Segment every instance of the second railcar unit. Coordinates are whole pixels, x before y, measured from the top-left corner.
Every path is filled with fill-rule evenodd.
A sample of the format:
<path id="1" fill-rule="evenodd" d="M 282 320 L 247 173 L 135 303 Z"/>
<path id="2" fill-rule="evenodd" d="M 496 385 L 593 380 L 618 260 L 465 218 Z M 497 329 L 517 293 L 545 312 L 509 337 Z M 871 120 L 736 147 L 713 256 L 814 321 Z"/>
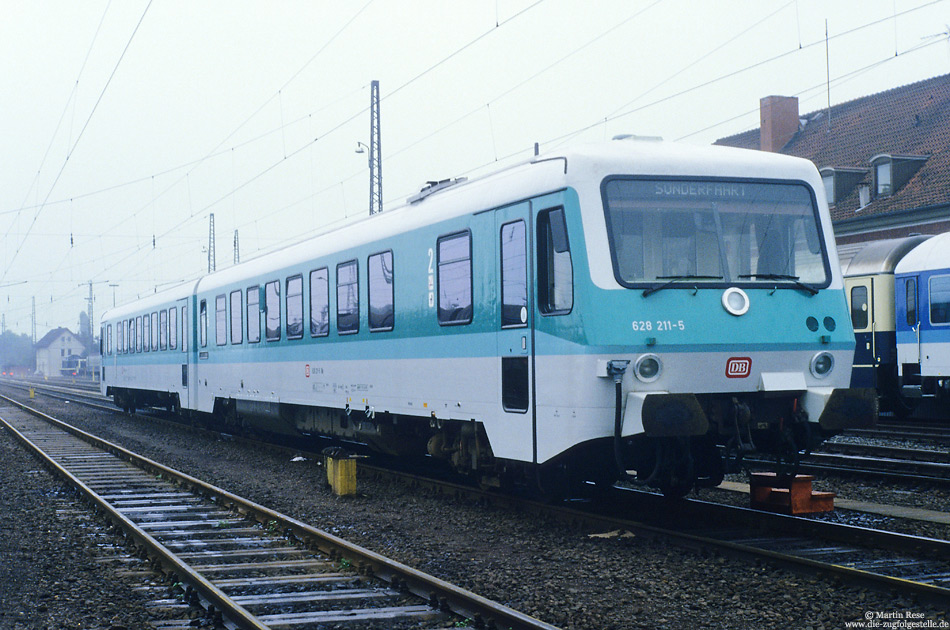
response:
<path id="1" fill-rule="evenodd" d="M 898 374 L 895 310 L 895 267 L 910 251 L 929 238 L 929 235 L 915 235 L 907 237 L 874 241 L 864 246 L 850 261 L 844 271 L 844 285 L 849 304 L 856 342 L 851 386 L 877 389 L 883 407 L 901 417 L 913 412 L 917 401 L 901 395 Z"/>
<path id="2" fill-rule="evenodd" d="M 125 408 L 151 402 L 285 433 L 315 433 L 361 442 L 388 454 L 437 458 L 490 484 L 531 479 L 550 489 L 584 481 L 610 483 L 629 470 L 670 494 L 683 494 L 698 482 L 719 483 L 726 459 L 755 451 L 791 458 L 840 428 L 868 424 L 875 414 L 873 394 L 848 387 L 854 344 L 830 222 L 819 175 L 809 161 L 754 151 L 623 140 L 547 155 L 478 180 L 436 183 L 398 208 L 325 233 L 150 299 L 109 311 L 103 317 L 103 338 L 120 340 L 106 347 L 102 388 Z"/>

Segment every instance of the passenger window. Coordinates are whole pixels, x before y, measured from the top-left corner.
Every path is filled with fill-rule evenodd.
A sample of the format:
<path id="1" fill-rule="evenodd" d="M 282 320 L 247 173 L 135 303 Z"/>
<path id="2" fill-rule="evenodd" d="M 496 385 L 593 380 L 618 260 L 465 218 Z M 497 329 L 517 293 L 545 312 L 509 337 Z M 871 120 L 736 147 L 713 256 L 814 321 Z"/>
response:
<path id="1" fill-rule="evenodd" d="M 235 290 L 230 293 L 230 339 L 232 344 L 241 344 L 243 341 L 242 302 L 242 294 L 241 290 Z"/>
<path id="2" fill-rule="evenodd" d="M 280 325 L 280 285 L 279 281 L 273 281 L 265 284 L 265 337 L 267 341 L 274 341 L 279 340 L 281 336 Z"/>
<path id="3" fill-rule="evenodd" d="M 113 328 L 112 324 L 108 324 L 108 332 L 107 351 L 108 355 L 113 355 L 112 340 L 112 334 Z"/>
<path id="4" fill-rule="evenodd" d="M 215 329 L 216 337 L 216 344 L 220 346 L 226 344 L 227 340 L 227 332 L 226 328 L 227 324 L 226 296 L 222 294 L 216 297 Z"/>
<path id="5" fill-rule="evenodd" d="M 392 330 L 394 326 L 394 290 L 393 257 L 392 250 L 369 256 L 368 263 L 369 322 L 370 330 L 375 332 Z"/>
<path id="6" fill-rule="evenodd" d="M 142 316 L 137 316 L 135 320 L 135 348 L 137 353 L 141 353 L 143 346 L 143 341 L 144 324 Z"/>
<path id="7" fill-rule="evenodd" d="M 950 323 L 950 276 L 938 276 L 930 278 L 930 320 L 932 324 L 946 324 Z"/>
<path id="8" fill-rule="evenodd" d="M 527 325 L 527 274 L 526 231 L 524 221 L 520 220 L 502 226 L 500 235 L 501 267 L 501 327 L 522 327 Z"/>
<path id="9" fill-rule="evenodd" d="M 207 304 L 207 300 L 201 300 L 199 308 L 199 341 L 200 347 L 204 348 L 207 347 L 207 329 L 208 325 Z"/>
<path id="10" fill-rule="evenodd" d="M 260 296 L 260 291 L 259 284 L 246 289 L 247 318 L 247 339 L 249 343 L 258 343 L 260 340 L 260 306 L 259 302 Z"/>
<path id="11" fill-rule="evenodd" d="M 917 325 L 918 321 L 917 314 L 917 288 L 916 278 L 908 278 L 905 286 L 906 308 L 906 319 L 907 325 L 912 327 Z"/>
<path id="12" fill-rule="evenodd" d="M 168 350 L 168 316 L 166 310 L 159 311 L 160 333 L 160 337 L 159 342 L 161 350 Z"/>
<path id="13" fill-rule="evenodd" d="M 150 352 L 151 327 L 151 323 L 150 316 L 147 314 L 143 316 L 143 347 L 145 352 Z"/>
<path id="14" fill-rule="evenodd" d="M 437 243 L 438 249 L 437 278 L 438 286 L 438 320 L 441 325 L 469 324 L 473 319 L 471 241 L 470 232 L 465 232 L 440 238 Z"/>
<path id="15" fill-rule="evenodd" d="M 570 312 L 573 306 L 573 270 L 564 211 L 562 207 L 538 214 L 538 307 L 543 314 L 565 314 Z"/>
<path id="16" fill-rule="evenodd" d="M 854 286 L 851 291 L 851 317 L 854 330 L 863 330 L 867 328 L 869 323 L 869 314 L 868 291 L 867 287 L 863 286 Z"/>
<path id="17" fill-rule="evenodd" d="M 181 309 L 182 335 L 182 341 L 181 346 L 183 352 L 187 352 L 188 348 L 188 339 L 187 310 L 187 306 L 183 306 Z"/>
<path id="18" fill-rule="evenodd" d="M 328 335 L 329 325 L 329 304 L 328 269 L 324 267 L 310 272 L 310 334 L 315 337 Z"/>
<path id="19" fill-rule="evenodd" d="M 157 314 L 157 312 L 153 312 L 151 316 L 151 347 L 152 351 L 158 351 L 159 347 L 158 341 L 159 333 L 159 320 Z"/>
<path id="20" fill-rule="evenodd" d="M 299 339 L 303 337 L 303 308 L 302 285 L 302 276 L 298 275 L 287 279 L 286 296 L 286 321 L 287 335 L 288 339 Z"/>
<path id="21" fill-rule="evenodd" d="M 178 329 L 178 320 L 177 316 L 178 312 L 177 308 L 173 307 L 168 309 L 169 325 L 169 349 L 173 350 L 177 349 Z"/>
<path id="22" fill-rule="evenodd" d="M 337 303 L 338 311 L 337 318 L 338 334 L 351 334 L 359 331 L 359 303 L 358 266 L 356 261 L 350 261 L 337 266 Z"/>

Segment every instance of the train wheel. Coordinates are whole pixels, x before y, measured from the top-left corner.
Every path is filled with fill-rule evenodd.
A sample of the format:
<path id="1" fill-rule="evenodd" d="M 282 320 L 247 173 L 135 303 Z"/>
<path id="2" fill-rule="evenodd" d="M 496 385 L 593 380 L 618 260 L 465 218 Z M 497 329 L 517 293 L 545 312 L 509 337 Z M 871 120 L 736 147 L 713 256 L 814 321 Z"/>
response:
<path id="1" fill-rule="evenodd" d="M 902 419 L 906 419 L 912 415 L 916 410 L 919 404 L 920 400 L 907 398 L 897 394 L 890 399 L 890 406 L 896 417 Z"/>
<path id="2" fill-rule="evenodd" d="M 672 498 L 682 498 L 692 489 L 696 481 L 694 462 L 691 451 L 691 442 L 689 437 L 675 437 L 656 438 L 655 448 L 656 452 L 654 469 L 647 480 L 647 484 L 658 489 L 666 496 Z"/>

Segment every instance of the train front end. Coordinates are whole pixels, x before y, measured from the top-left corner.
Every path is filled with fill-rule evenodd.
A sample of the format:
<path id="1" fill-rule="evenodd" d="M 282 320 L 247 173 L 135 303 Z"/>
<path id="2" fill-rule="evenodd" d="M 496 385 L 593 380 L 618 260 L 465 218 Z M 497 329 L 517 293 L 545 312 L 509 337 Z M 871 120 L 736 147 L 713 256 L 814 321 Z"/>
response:
<path id="1" fill-rule="evenodd" d="M 595 373 L 616 393 L 613 450 L 618 470 L 637 470 L 637 476 L 668 494 L 682 495 L 696 485 L 716 485 L 746 457 L 767 455 L 783 465 L 795 465 L 800 455 L 841 429 L 871 425 L 877 414 L 874 391 L 849 388 L 854 342 L 827 206 L 818 194 L 821 184 L 816 168 L 804 160 L 744 151 L 713 148 L 680 160 L 674 152 L 651 173 L 614 171 L 601 179 L 598 209 L 602 213 L 605 247 L 598 249 L 596 234 L 588 244 L 595 305 L 588 314 L 587 343 L 599 349 Z"/>

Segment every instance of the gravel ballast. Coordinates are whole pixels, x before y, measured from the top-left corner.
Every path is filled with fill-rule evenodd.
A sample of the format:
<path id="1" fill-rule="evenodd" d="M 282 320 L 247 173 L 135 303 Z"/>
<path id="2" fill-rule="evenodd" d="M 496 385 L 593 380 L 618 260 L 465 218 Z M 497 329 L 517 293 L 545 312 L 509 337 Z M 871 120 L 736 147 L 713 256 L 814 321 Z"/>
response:
<path id="1" fill-rule="evenodd" d="M 780 569 L 696 551 L 637 536 L 595 536 L 598 532 L 512 511 L 407 488 L 402 484 L 359 477 L 359 495 L 340 499 L 326 489 L 323 469 L 314 461 L 294 462 L 285 454 L 163 425 L 142 417 L 124 417 L 51 401 L 37 402 L 50 413 L 127 448 L 373 550 L 563 628 L 805 628 L 820 629 L 843 628 L 848 621 L 864 622 L 866 615 L 915 612 L 938 623 L 947 619 L 945 609 Z M 109 573 L 86 523 L 82 528 L 61 519 L 46 493 L 63 489 L 45 473 L 30 473 L 39 467 L 7 434 L 0 441 L 6 464 L 3 470 L 3 507 L 24 516 L 29 529 L 4 523 L 0 536 L 4 570 L 0 579 L 0 628 L 140 628 L 147 618 L 141 596 L 131 590 L 136 582 L 112 578 L 106 595 L 101 572 Z M 41 596 L 102 592 L 87 602 L 88 612 L 73 607 L 73 616 L 63 617 L 56 606 L 37 611 L 35 604 Z M 47 531 L 25 542 L 17 532 Z M 64 553 L 79 566 L 63 565 Z M 76 576 L 76 581 L 64 585 L 66 575 Z M 13 578 L 24 570 L 30 578 Z"/>

